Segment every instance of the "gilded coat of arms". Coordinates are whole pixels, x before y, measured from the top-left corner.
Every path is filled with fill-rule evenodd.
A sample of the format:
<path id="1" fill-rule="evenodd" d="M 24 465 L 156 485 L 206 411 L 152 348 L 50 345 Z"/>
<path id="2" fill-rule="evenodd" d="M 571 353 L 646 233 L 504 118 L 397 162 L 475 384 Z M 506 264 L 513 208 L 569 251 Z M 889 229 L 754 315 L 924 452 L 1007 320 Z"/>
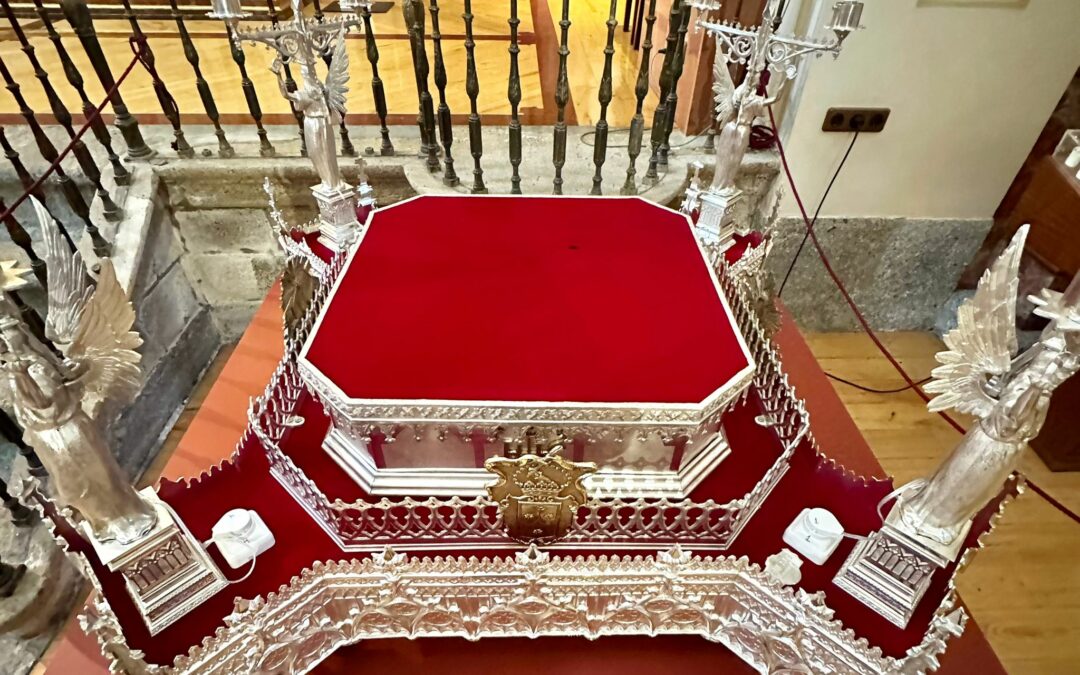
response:
<path id="1" fill-rule="evenodd" d="M 518 458 L 494 457 L 485 462 L 485 468 L 499 476 L 497 482 L 488 487 L 489 496 L 500 505 L 505 528 L 510 537 L 525 543 L 549 543 L 562 538 L 569 530 L 578 508 L 587 502 L 587 494 L 582 482 L 584 477 L 597 471 L 596 463 L 573 463 L 556 454 L 558 446 L 544 456 L 524 455 Z"/>

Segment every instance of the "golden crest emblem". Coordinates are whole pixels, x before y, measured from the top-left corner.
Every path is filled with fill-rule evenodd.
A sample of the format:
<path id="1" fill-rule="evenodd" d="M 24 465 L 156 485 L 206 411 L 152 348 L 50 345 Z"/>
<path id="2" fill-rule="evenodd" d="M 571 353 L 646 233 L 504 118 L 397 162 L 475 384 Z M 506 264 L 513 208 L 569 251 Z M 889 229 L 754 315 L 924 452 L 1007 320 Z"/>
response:
<path id="1" fill-rule="evenodd" d="M 584 477 L 597 471 L 596 463 L 573 463 L 556 454 L 562 448 L 557 445 L 546 456 L 524 455 L 517 458 L 493 457 L 485 462 L 485 468 L 499 476 L 498 481 L 487 488 L 490 496 L 500 507 L 505 528 L 510 537 L 525 543 L 549 543 L 562 538 L 569 530 L 578 508 L 587 502 L 587 494 L 582 482 Z"/>

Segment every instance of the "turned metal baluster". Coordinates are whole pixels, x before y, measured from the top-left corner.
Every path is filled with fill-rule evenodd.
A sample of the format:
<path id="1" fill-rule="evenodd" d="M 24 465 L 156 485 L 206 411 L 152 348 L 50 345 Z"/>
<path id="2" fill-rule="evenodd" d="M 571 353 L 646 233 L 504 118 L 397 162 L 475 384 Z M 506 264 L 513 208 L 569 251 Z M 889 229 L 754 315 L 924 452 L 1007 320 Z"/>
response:
<path id="1" fill-rule="evenodd" d="M 277 153 L 268 138 L 267 132 L 262 122 L 262 111 L 254 85 L 248 74 L 246 67 L 246 59 L 243 49 L 238 45 L 238 41 L 234 37 L 234 29 L 226 22 L 226 27 L 231 53 L 234 61 L 237 65 L 241 76 L 242 88 L 251 117 L 256 124 L 260 147 L 260 157 L 273 157 Z"/>
<path id="2" fill-rule="evenodd" d="M 0 57 L 0 75 L 3 79 L 6 87 L 16 100 L 20 113 L 27 122 L 39 151 L 44 159 L 54 167 L 53 172 L 61 187 L 62 193 L 74 212 L 85 224 L 87 232 L 91 238 L 95 252 L 101 255 L 106 255 L 109 247 L 89 217 L 89 207 L 79 189 L 74 182 L 66 173 L 59 162 L 59 153 L 38 122 L 33 112 L 28 106 L 18 84 L 13 79 L 4 61 Z"/>
<path id="3" fill-rule="evenodd" d="M 360 6 L 360 15 L 364 23 L 365 41 L 368 60 L 372 69 L 372 90 L 376 111 L 380 121 L 380 132 L 382 140 L 380 154 L 384 156 L 392 156 L 395 152 L 389 134 L 387 123 L 387 106 L 383 83 L 378 72 L 379 53 L 372 26 L 370 6 L 367 2 Z"/>
<path id="4" fill-rule="evenodd" d="M 678 30 L 681 26 L 681 0 L 674 0 L 669 15 L 669 23 L 663 62 L 659 78 L 660 94 L 658 103 L 654 111 L 650 137 L 651 150 L 649 164 L 644 180 L 646 184 L 652 185 L 658 182 L 657 164 L 658 164 L 660 148 L 663 142 L 663 135 L 666 128 L 667 101 L 672 79 L 672 65 L 676 52 L 675 42 L 678 37 Z"/>
<path id="5" fill-rule="evenodd" d="M 112 166 L 114 182 L 118 185 L 130 185 L 131 175 L 112 147 L 112 139 L 102 118 L 93 114 L 97 106 L 90 101 L 86 93 L 82 76 L 70 57 L 41 0 L 33 0 L 35 11 L 56 51 L 68 82 L 76 89 L 81 101 L 83 114 L 91 123 L 91 130 L 97 140 L 104 148 Z"/>
<path id="6" fill-rule="evenodd" d="M 356 151 L 349 136 L 344 114 L 342 115 L 339 126 L 339 130 L 341 141 L 341 151 L 344 156 L 356 156 Z M 313 8 L 313 15 L 316 22 L 320 24 L 324 22 L 324 14 L 322 10 L 320 0 L 312 0 Z M 332 60 L 332 54 L 329 47 L 321 52 L 321 56 L 328 69 Z"/>
<path id="7" fill-rule="evenodd" d="M 122 210 L 113 200 L 101 182 L 101 173 L 96 161 L 91 155 L 81 139 L 77 139 L 70 113 L 59 97 L 48 76 L 37 57 L 34 46 L 29 42 L 17 18 L 11 8 L 9 0 L 0 0 L 0 4 L 18 41 L 45 93 L 54 117 L 72 140 L 72 152 L 84 174 L 92 184 L 102 204 L 104 216 L 110 220 L 118 220 L 122 215 Z M 0 59 L 7 88 L 11 91 L 24 115 L 33 118 L 33 111 L 29 109 L 18 84 L 11 80 L 6 67 Z"/>
<path id="8" fill-rule="evenodd" d="M 488 193 L 483 181 L 483 170 L 481 166 L 481 160 L 483 151 L 481 118 L 478 112 L 477 100 L 479 92 L 479 86 L 475 60 L 475 42 L 473 38 L 473 16 L 471 8 L 471 0 L 464 0 L 464 12 L 462 16 L 465 22 L 465 40 L 464 44 L 467 54 L 467 68 L 466 91 L 470 99 L 469 131 L 470 151 L 474 161 L 474 166 L 473 170 L 474 180 L 470 193 L 477 194 Z"/>
<path id="9" fill-rule="evenodd" d="M 404 0 L 402 6 L 409 32 L 412 49 L 420 107 L 418 120 L 421 130 L 421 153 L 427 156 L 426 162 L 428 170 L 432 172 L 438 171 L 440 167 L 437 155 L 438 150 L 436 140 L 435 121 L 433 100 L 428 87 L 429 66 L 424 41 L 424 12 L 423 3 L 419 0 Z"/>
<path id="10" fill-rule="evenodd" d="M 666 111 L 664 120 L 665 124 L 663 137 L 659 152 L 658 165 L 659 169 L 667 169 L 670 146 L 669 142 L 674 125 L 678 101 L 678 83 L 681 78 L 685 61 L 686 35 L 690 18 L 693 8 L 687 5 L 683 7 L 680 26 L 678 30 L 675 56 L 672 62 L 672 78 L 668 93 Z"/>
<path id="11" fill-rule="evenodd" d="M 296 107 L 294 103 L 290 100 L 289 102 L 290 108 L 297 123 L 299 133 L 300 145 L 300 153 L 303 157 L 307 155 L 306 141 L 303 126 L 303 115 Z M 291 93 L 296 91 L 297 85 L 291 74 L 291 70 L 288 64 L 283 64 L 283 71 L 286 90 Z M 268 15 L 270 19 L 272 27 L 276 28 L 279 24 L 279 17 L 276 2 L 276 0 L 267 0 Z"/>
<path id="12" fill-rule="evenodd" d="M 46 336 L 45 329 L 45 322 L 39 313 L 31 306 L 25 302 L 17 291 L 7 291 L 2 294 L 19 310 L 21 319 L 28 329 L 41 343 L 49 348 L 58 356 L 62 356 L 57 350 L 51 340 Z"/>
<path id="13" fill-rule="evenodd" d="M 636 162 L 640 153 L 642 145 L 644 126 L 643 105 L 649 90 L 649 69 L 651 58 L 653 29 L 656 19 L 656 0 L 649 0 L 648 12 L 645 19 L 646 25 L 646 31 L 644 41 L 641 47 L 641 57 L 638 76 L 635 87 L 636 104 L 635 113 L 631 122 L 628 145 L 629 163 L 624 184 L 621 190 L 622 195 L 634 195 L 638 192 L 636 182 Z"/>
<path id="14" fill-rule="evenodd" d="M 509 126 L 509 153 L 512 170 L 512 180 L 511 194 L 521 194 L 519 169 L 522 159 L 522 129 L 519 117 L 518 109 L 521 99 L 521 86 L 518 59 L 520 49 L 518 39 L 518 28 L 520 21 L 518 14 L 517 0 L 511 0 L 510 5 L 511 10 L 509 22 L 510 30 L 510 70 L 508 84 L 508 98 L 511 105 L 511 120 Z"/>
<path id="15" fill-rule="evenodd" d="M 604 50 L 605 60 L 598 96 L 600 106 L 600 115 L 595 129 L 594 142 L 594 160 L 595 169 L 591 194 L 596 195 L 602 195 L 602 167 L 606 159 L 608 133 L 607 110 L 612 98 L 612 60 L 614 52 L 614 35 L 618 22 L 616 18 L 617 0 L 611 0 L 607 25 L 608 29 L 606 45 Z"/>
<path id="16" fill-rule="evenodd" d="M 569 53 L 568 42 L 568 32 L 571 25 L 569 18 L 569 0 L 563 0 L 561 18 L 559 23 L 561 31 L 559 53 L 559 67 L 555 95 L 555 99 L 557 107 L 557 118 L 554 130 L 553 162 L 555 169 L 555 174 L 553 182 L 553 194 L 561 196 L 563 183 L 562 170 L 565 163 L 567 127 L 565 120 L 565 109 L 570 96 L 567 69 L 567 58 Z"/>
<path id="17" fill-rule="evenodd" d="M 5 156 L 12 165 L 24 189 L 29 191 L 46 209 L 57 223 L 62 234 L 71 248 L 75 249 L 74 241 L 60 219 L 56 218 L 48 206 L 43 192 L 39 186 L 35 187 L 36 180 L 31 176 L 20 158 L 19 153 L 15 150 L 7 139 L 4 127 L 0 125 L 0 146 L 3 150 Z"/>
<path id="18" fill-rule="evenodd" d="M 140 132 L 137 120 L 130 114 L 117 87 L 106 58 L 98 40 L 91 16 L 85 0 L 60 0 L 60 5 L 67 21 L 71 25 L 100 81 L 106 92 L 112 92 L 109 96 L 114 112 L 114 124 L 120 131 L 127 145 L 129 158 L 138 159 L 148 159 L 156 153 L 147 146 Z"/>
<path id="19" fill-rule="evenodd" d="M 173 129 L 174 139 L 170 146 L 181 158 L 190 158 L 194 156 L 194 150 L 187 141 L 181 127 L 180 112 L 175 100 L 158 74 L 155 67 L 155 56 L 131 6 L 130 0 L 122 0 L 125 16 L 129 23 L 134 37 L 142 44 L 142 61 L 151 76 L 156 97 L 165 115 Z M 84 99 L 84 111 L 86 105 Z"/>
<path id="20" fill-rule="evenodd" d="M 32 239 L 15 217 L 14 213 L 9 213 L 3 220 L 3 224 L 13 242 L 24 251 L 30 261 L 31 269 L 43 288 L 47 288 L 47 270 L 45 262 L 37 255 L 32 246 Z M 0 198 L 0 214 L 6 213 L 8 208 L 4 201 Z"/>
<path id="21" fill-rule="evenodd" d="M 439 20 L 439 13 L 438 0 L 430 0 L 430 11 L 432 22 L 432 34 L 434 57 L 434 81 L 439 94 L 438 119 L 439 137 L 444 149 L 444 170 L 443 183 L 448 186 L 455 186 L 459 184 L 459 179 L 454 169 L 454 162 L 451 152 L 451 147 L 453 142 L 452 133 L 451 112 L 446 100 L 446 94 L 447 76 L 443 58 Z"/>
<path id="22" fill-rule="evenodd" d="M 717 133 L 715 118 L 710 121 L 710 125 L 706 137 L 706 141 L 702 147 L 703 151 L 707 153 L 714 153 L 716 148 L 715 144 L 715 140 Z"/>
<path id="23" fill-rule="evenodd" d="M 11 514 L 11 522 L 17 526 L 24 526 L 30 524 L 34 518 L 34 512 L 23 504 L 9 493 L 7 482 L 0 477 L 0 499 Z M 0 576 L 7 577 L 6 569 Z"/>
<path id="24" fill-rule="evenodd" d="M 176 0 L 169 0 L 171 15 L 177 25 L 185 56 L 192 68 L 195 75 L 197 89 L 207 115 L 213 124 L 219 145 L 219 156 L 230 159 L 236 153 L 230 144 L 220 123 L 220 116 L 210 88 L 201 71 L 199 55 L 187 30 L 184 18 L 180 12 Z"/>
<path id="25" fill-rule="evenodd" d="M 414 76 L 419 100 L 417 120 L 420 136 L 420 142 L 419 157 L 428 157 L 433 143 L 428 134 L 428 129 L 425 123 L 423 113 L 423 98 L 421 94 L 422 87 L 427 85 L 421 85 L 416 42 L 413 29 L 415 8 L 411 0 L 403 0 L 401 5 L 403 17 L 409 36 L 411 55 L 414 66 Z M 434 170 L 429 164 L 429 170 Z"/>

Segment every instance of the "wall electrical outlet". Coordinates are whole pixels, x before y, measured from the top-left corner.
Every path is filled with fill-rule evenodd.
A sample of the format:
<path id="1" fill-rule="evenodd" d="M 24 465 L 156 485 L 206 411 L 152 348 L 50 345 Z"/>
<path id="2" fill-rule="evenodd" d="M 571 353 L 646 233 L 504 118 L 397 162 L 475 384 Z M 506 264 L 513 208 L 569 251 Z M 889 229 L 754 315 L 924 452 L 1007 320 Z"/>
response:
<path id="1" fill-rule="evenodd" d="M 862 133 L 874 133 L 882 131 L 889 117 L 891 110 L 887 108 L 860 108 L 834 107 L 827 110 L 821 129 L 826 132 L 847 132 L 858 131 Z"/>

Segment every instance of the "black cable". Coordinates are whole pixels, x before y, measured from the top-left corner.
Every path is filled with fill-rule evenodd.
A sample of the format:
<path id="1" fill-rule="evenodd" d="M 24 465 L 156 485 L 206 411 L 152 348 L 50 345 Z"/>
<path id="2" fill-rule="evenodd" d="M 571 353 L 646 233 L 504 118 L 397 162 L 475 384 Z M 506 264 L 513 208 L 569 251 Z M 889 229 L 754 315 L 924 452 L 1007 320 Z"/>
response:
<path id="1" fill-rule="evenodd" d="M 822 208 L 833 186 L 845 164 L 853 148 L 860 132 L 857 129 L 853 134 L 851 141 L 841 161 L 837 167 L 822 196 L 816 208 L 814 215 L 788 268 L 778 290 L 777 297 L 781 297 L 788 281 L 799 258 L 809 238 L 811 231 L 815 225 Z"/>
<path id="2" fill-rule="evenodd" d="M 876 389 L 859 384 L 830 373 L 826 371 L 825 375 L 829 378 L 833 380 L 849 386 L 869 393 L 878 394 L 893 394 L 903 392 L 913 388 L 912 385 L 906 385 L 898 388 L 890 389 Z M 934 378 L 927 377 L 913 384 L 916 386 L 920 386 L 929 382 Z"/>
<path id="3" fill-rule="evenodd" d="M 679 143 L 669 145 L 669 149 L 676 149 L 684 147 L 699 139 L 708 133 L 710 129 L 706 128 L 704 131 L 689 137 Z M 590 130 L 580 134 L 579 138 L 580 142 L 589 147 L 595 147 L 595 143 L 585 140 L 595 135 L 595 130 Z M 624 128 L 615 128 L 609 129 L 609 135 L 620 133 L 629 133 L 630 127 Z M 609 143 L 606 147 L 610 149 L 617 148 L 628 148 L 630 144 L 614 144 Z"/>

